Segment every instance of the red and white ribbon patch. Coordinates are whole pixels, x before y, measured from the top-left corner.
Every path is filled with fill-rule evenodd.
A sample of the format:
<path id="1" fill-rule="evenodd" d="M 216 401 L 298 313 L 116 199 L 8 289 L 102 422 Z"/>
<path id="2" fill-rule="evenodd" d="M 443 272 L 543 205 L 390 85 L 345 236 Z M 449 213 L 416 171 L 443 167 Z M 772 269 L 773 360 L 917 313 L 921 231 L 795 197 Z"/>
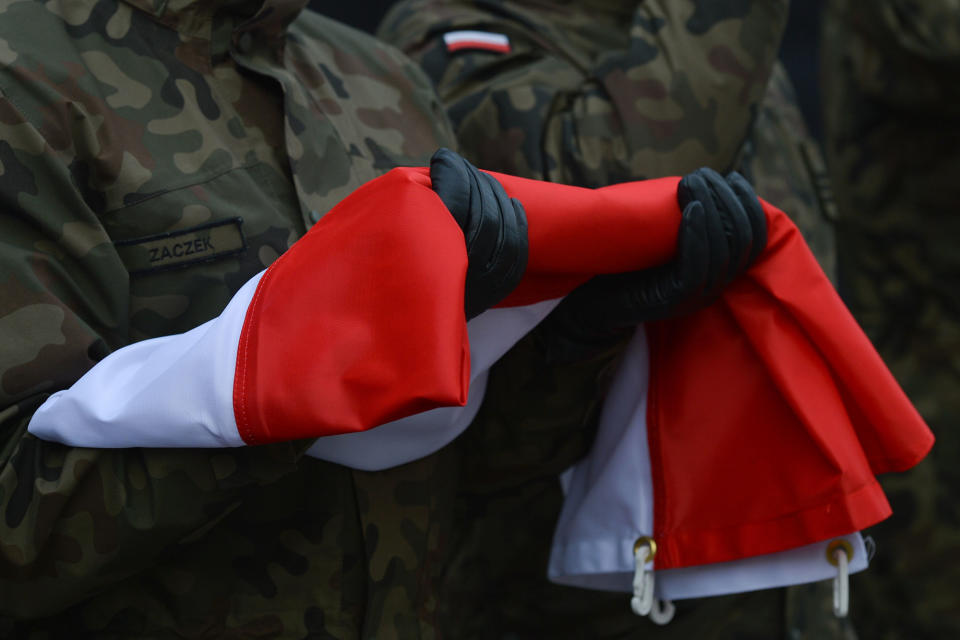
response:
<path id="1" fill-rule="evenodd" d="M 506 53 L 510 52 L 511 48 L 509 38 L 504 34 L 472 30 L 448 31 L 443 37 L 447 50 L 451 52 L 463 49 L 474 49 Z"/>

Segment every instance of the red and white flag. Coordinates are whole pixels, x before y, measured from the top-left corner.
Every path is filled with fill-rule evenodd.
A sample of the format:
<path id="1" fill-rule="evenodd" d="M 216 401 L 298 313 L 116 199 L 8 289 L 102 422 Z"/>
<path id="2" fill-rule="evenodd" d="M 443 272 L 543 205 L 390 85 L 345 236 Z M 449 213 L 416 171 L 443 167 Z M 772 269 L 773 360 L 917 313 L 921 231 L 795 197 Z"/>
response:
<path id="1" fill-rule="evenodd" d="M 433 190 L 426 168 L 400 168 L 366 184 L 332 210 L 272 266 L 244 286 L 220 317 L 184 334 L 137 343 L 111 354 L 68 390 L 53 395 L 34 416 L 29 430 L 41 437 L 81 446 L 232 446 L 317 437 L 314 454 L 369 469 L 398 464 L 440 448 L 469 424 L 471 383 L 482 398 L 482 370 L 542 318 L 555 301 L 595 274 L 631 271 L 667 262 L 674 252 L 681 214 L 676 198 L 677 177 L 631 183 L 590 190 L 494 174 L 527 211 L 530 246 L 528 268 L 522 283 L 500 306 L 466 324 L 463 309 L 466 256 L 462 233 Z M 634 396 L 644 401 L 643 417 L 650 472 L 652 527 L 658 570 L 678 570 L 775 554 L 855 533 L 889 516 L 890 510 L 875 475 L 916 465 L 933 444 L 932 435 L 842 303 L 786 214 L 764 203 L 770 238 L 764 254 L 711 306 L 687 317 L 647 325 L 649 375 Z M 364 445 L 389 436 L 393 427 L 402 440 L 416 442 L 420 432 L 433 434 L 418 444 L 397 448 Z M 453 407 L 428 430 L 418 415 L 444 407 Z M 497 336 L 497 316 L 511 329 L 507 340 Z"/>
<path id="2" fill-rule="evenodd" d="M 452 52 L 460 50 L 482 50 L 499 53 L 509 53 L 511 49 L 510 41 L 507 35 L 495 32 L 472 30 L 459 30 L 447 32 L 443 36 L 443 40 L 448 52 Z"/>

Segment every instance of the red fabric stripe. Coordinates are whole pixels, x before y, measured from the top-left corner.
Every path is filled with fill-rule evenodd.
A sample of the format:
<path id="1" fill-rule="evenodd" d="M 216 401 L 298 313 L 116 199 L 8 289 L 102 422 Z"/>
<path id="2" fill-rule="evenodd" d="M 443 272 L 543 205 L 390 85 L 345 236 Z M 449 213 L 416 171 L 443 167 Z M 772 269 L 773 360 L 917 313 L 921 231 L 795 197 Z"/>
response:
<path id="1" fill-rule="evenodd" d="M 500 44 L 476 40 L 461 40 L 446 45 L 449 52 L 452 52 L 464 49 L 485 50 L 503 53 L 509 53 L 511 49 L 510 44 Z"/>
<path id="2" fill-rule="evenodd" d="M 357 431 L 439 406 L 465 404 L 469 370 L 469 352 L 462 301 L 466 259 L 462 232 L 429 186 L 429 177 L 421 170 L 397 170 L 363 186 L 328 214 L 276 261 L 262 277 L 246 317 L 239 345 L 235 375 L 234 408 L 240 435 L 248 445 Z"/>
<path id="3" fill-rule="evenodd" d="M 562 296 L 592 276 L 603 273 L 617 273 L 650 267 L 667 262 L 674 254 L 680 218 L 676 197 L 678 178 L 671 177 L 616 185 L 594 190 L 527 179 L 491 172 L 503 184 L 507 193 L 521 201 L 527 214 L 530 252 L 526 275 L 520 284 L 501 306 L 517 306 Z"/>
<path id="4" fill-rule="evenodd" d="M 889 516 L 891 510 L 880 485 L 874 480 L 864 487 L 826 497 L 823 502 L 772 520 L 739 522 L 719 529 L 694 528 L 657 534 L 655 538 L 658 545 L 655 566 L 659 569 L 693 566 L 733 560 L 773 553 L 853 533 Z"/>
<path id="5" fill-rule="evenodd" d="M 771 239 L 762 258 L 725 292 L 720 302 L 691 316 L 650 326 L 652 382 L 648 415 L 648 431 L 655 482 L 655 538 L 667 551 L 656 558 L 657 567 L 668 568 L 774 552 L 863 529 L 889 516 L 889 508 L 873 474 L 901 469 L 922 459 L 932 445 L 934 438 L 846 309 L 791 222 L 781 211 L 766 205 Z M 696 548 L 685 542 L 692 536 L 701 538 Z"/>

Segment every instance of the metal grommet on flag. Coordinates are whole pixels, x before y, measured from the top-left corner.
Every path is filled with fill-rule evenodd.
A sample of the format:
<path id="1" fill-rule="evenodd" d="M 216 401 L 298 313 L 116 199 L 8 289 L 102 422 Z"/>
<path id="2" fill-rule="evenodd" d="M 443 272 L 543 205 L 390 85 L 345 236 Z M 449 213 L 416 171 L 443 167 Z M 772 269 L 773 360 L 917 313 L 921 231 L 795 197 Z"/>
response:
<path id="1" fill-rule="evenodd" d="M 835 616 L 842 618 L 847 616 L 849 609 L 849 574 L 848 569 L 850 560 L 853 558 L 854 552 L 853 546 L 846 540 L 838 539 L 830 542 L 826 550 L 826 556 L 829 563 L 837 567 L 837 573 L 833 582 L 833 608 Z"/>
<path id="2" fill-rule="evenodd" d="M 633 596 L 631 600 L 631 608 L 636 615 L 643 616 L 650 614 L 654 604 L 654 576 L 653 571 L 646 571 L 646 564 L 653 561 L 657 551 L 656 542 L 650 536 L 641 536 L 635 541 L 633 549 L 635 564 L 635 570 L 633 582 Z"/>

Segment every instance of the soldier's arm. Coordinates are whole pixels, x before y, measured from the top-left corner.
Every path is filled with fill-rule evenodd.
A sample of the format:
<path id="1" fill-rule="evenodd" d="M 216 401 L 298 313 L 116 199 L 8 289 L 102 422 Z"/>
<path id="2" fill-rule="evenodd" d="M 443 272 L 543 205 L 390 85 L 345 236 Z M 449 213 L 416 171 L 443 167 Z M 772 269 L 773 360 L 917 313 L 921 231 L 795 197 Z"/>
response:
<path id="1" fill-rule="evenodd" d="M 889 52 L 894 54 L 898 49 L 933 63 L 954 66 L 960 64 L 960 0 L 926 0 L 921 3 L 909 0 L 886 0 L 877 3 L 863 4 L 846 1 L 837 3 L 848 15 L 847 19 L 880 42 L 881 47 L 891 42 L 896 48 Z"/>
<path id="2" fill-rule="evenodd" d="M 825 4 L 821 57 L 823 61 L 823 90 L 828 107 L 837 103 L 837 95 L 855 96 L 863 104 L 851 105 L 837 112 L 836 117 L 847 119 L 844 126 L 831 125 L 831 108 L 827 110 L 827 127 L 846 132 L 859 144 L 870 133 L 879 131 L 887 120 L 896 119 L 900 127 L 929 127 L 939 120 L 945 125 L 955 122 L 960 109 L 960 85 L 954 80 L 960 73 L 960 0 L 933 0 L 922 3 L 893 0 L 871 3 L 860 3 L 849 0 L 832 0 Z"/>
<path id="3" fill-rule="evenodd" d="M 492 9 L 488 3 L 410 0 L 401 3 L 386 17 L 379 34 L 417 58 L 435 82 L 453 120 L 465 154 L 479 166 L 547 180 L 593 186 L 630 179 L 686 173 L 701 165 L 729 170 L 747 131 L 774 61 L 786 15 L 786 1 L 750 2 L 646 1 L 625 14 L 623 27 L 589 2 L 579 9 L 566 5 L 549 9 L 503 3 Z M 446 32 L 475 29 L 508 37 L 509 52 L 474 49 L 450 50 L 443 37 Z"/>
<path id="4" fill-rule="evenodd" d="M 128 291 L 127 274 L 106 234 L 74 185 L 70 172 L 50 146 L 0 94 L 0 399 L 0 614 L 23 618 L 51 614 L 162 559 L 204 532 L 238 504 L 246 488 L 274 480 L 292 469 L 308 442 L 221 450 L 83 449 L 42 441 L 26 432 L 32 413 L 50 393 L 69 386 L 100 359 L 127 343 Z"/>

